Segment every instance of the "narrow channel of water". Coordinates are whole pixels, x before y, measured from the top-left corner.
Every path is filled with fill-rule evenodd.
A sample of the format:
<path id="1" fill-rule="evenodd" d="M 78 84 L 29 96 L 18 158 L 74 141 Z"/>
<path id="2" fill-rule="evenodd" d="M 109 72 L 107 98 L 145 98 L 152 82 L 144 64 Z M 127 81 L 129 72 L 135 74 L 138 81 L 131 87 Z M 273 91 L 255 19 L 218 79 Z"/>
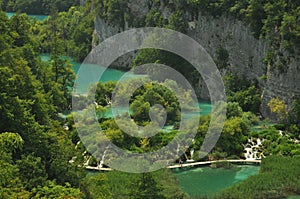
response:
<path id="1" fill-rule="evenodd" d="M 48 18 L 48 15 L 33 15 L 27 14 L 29 17 L 34 18 L 39 21 L 46 20 L 44 19 Z M 10 18 L 17 13 L 14 12 L 5 12 L 8 17 Z"/>

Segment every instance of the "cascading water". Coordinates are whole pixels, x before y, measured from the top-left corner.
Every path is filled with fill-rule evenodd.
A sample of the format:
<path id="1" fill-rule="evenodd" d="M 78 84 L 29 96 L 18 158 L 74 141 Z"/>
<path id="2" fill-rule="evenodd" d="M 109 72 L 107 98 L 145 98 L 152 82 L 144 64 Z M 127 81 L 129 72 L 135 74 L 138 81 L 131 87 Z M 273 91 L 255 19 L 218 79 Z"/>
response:
<path id="1" fill-rule="evenodd" d="M 244 155 L 247 160 L 251 160 L 260 159 L 264 157 L 265 157 L 262 151 L 261 153 L 259 150 L 262 146 L 262 140 L 259 138 L 250 138 L 249 140 L 248 138 L 248 142 L 244 147 L 244 151 L 245 151 Z"/>
<path id="2" fill-rule="evenodd" d="M 89 156 L 86 161 L 83 165 L 85 166 L 89 166 L 89 162 L 90 162 L 92 156 Z"/>
<path id="3" fill-rule="evenodd" d="M 99 165 L 97 165 L 98 168 L 102 168 L 104 164 L 104 160 L 108 149 L 109 149 L 109 146 L 107 146 L 103 154 L 100 162 L 99 161 Z"/>

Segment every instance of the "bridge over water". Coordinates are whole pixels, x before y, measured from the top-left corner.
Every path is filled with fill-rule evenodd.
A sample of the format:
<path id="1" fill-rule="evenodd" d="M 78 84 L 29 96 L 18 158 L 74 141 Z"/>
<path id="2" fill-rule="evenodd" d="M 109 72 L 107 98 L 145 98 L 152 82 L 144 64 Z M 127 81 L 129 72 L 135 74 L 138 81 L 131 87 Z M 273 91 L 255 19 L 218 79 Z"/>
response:
<path id="1" fill-rule="evenodd" d="M 172 168 L 176 168 L 189 167 L 203 165 L 208 165 L 212 164 L 225 162 L 236 163 L 261 163 L 261 160 L 252 160 L 240 159 L 236 159 L 234 160 L 222 160 L 208 161 L 194 162 L 190 163 L 178 164 L 169 166 L 166 168 L 174 169 Z"/>
<path id="2" fill-rule="evenodd" d="M 261 162 L 261 160 L 254 160 L 240 159 L 237 159 L 233 160 L 220 160 L 208 161 L 204 161 L 188 163 L 179 164 L 167 166 L 167 168 L 173 169 L 176 168 L 190 167 L 204 165 L 208 165 L 212 164 L 225 162 L 236 163 L 255 163 L 260 164 Z M 110 168 L 98 167 L 87 166 L 85 167 L 87 170 L 104 171 L 111 171 L 114 169 Z"/>

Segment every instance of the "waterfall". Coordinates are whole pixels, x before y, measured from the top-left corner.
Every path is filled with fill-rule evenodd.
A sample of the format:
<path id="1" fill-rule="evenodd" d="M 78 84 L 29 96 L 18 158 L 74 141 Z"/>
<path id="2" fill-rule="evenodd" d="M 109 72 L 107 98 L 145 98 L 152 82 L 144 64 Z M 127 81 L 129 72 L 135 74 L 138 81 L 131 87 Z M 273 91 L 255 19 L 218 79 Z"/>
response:
<path id="1" fill-rule="evenodd" d="M 258 149 L 262 147 L 262 141 L 260 138 L 256 138 L 254 141 L 254 138 L 250 138 L 249 140 L 248 138 L 248 142 L 244 147 L 244 151 L 245 151 L 244 155 L 247 160 L 251 160 L 260 159 L 264 157 L 264 154 L 259 152 Z"/>
<path id="2" fill-rule="evenodd" d="M 178 142 L 177 147 L 176 153 L 177 151 L 177 157 L 179 157 L 180 145 Z"/>
<path id="3" fill-rule="evenodd" d="M 192 158 L 194 153 L 194 149 L 192 149 L 194 148 L 190 149 L 190 158 L 192 159 L 187 159 L 187 162 L 194 162 L 193 158 Z"/>
<path id="4" fill-rule="evenodd" d="M 96 167 L 101 168 L 102 168 L 104 164 L 104 160 L 108 149 L 109 149 L 109 146 L 107 146 L 104 152 L 103 153 L 103 154 L 98 166 Z"/>
<path id="5" fill-rule="evenodd" d="M 192 158 L 194 153 L 194 149 L 192 148 L 190 151 L 190 156 L 192 160 Z"/>
<path id="6" fill-rule="evenodd" d="M 78 141 L 76 144 L 75 149 L 77 149 L 79 145 L 81 142 L 82 141 Z"/>
<path id="7" fill-rule="evenodd" d="M 87 160 L 84 164 L 84 166 L 88 166 L 89 164 L 89 162 L 91 158 L 91 157 L 90 155 L 87 159 Z"/>

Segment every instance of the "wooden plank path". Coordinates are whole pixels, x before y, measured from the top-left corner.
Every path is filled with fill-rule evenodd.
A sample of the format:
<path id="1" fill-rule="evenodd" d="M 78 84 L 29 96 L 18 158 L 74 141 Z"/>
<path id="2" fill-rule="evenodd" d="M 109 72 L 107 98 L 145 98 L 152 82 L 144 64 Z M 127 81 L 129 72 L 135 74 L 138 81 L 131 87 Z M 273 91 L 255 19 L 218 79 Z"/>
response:
<path id="1" fill-rule="evenodd" d="M 174 168 L 190 167 L 192 166 L 205 165 L 217 163 L 223 162 L 238 163 L 261 163 L 261 160 L 251 160 L 239 159 L 237 160 L 223 160 L 207 161 L 198 162 L 188 163 L 180 164 L 168 166 L 167 168 L 173 169 Z"/>
<path id="2" fill-rule="evenodd" d="M 113 169 L 111 168 L 105 168 L 101 167 L 103 168 L 97 167 L 87 166 L 84 168 L 88 170 L 103 171 L 113 171 Z"/>
<path id="3" fill-rule="evenodd" d="M 241 159 L 238 159 L 234 160 L 224 160 L 206 161 L 199 162 L 187 163 L 179 164 L 168 166 L 166 167 L 172 169 L 177 168 L 190 167 L 202 165 L 207 165 L 211 164 L 224 162 L 237 163 L 261 163 L 261 160 L 251 160 Z M 103 171 L 113 171 L 113 169 L 111 168 L 103 168 L 97 167 L 88 166 L 84 167 L 88 170 Z"/>

